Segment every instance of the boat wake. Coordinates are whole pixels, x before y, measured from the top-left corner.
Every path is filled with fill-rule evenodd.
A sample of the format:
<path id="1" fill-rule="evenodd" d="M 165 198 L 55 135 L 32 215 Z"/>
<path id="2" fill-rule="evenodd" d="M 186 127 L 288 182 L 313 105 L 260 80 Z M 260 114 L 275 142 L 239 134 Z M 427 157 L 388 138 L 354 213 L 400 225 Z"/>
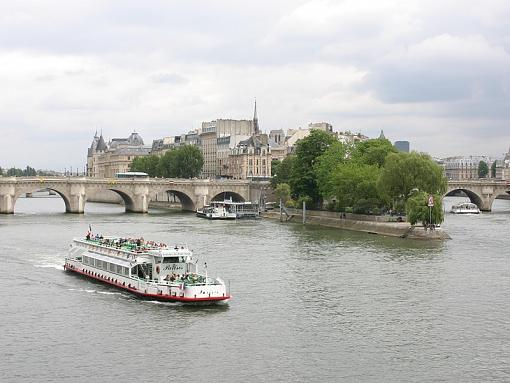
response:
<path id="1" fill-rule="evenodd" d="M 117 295 L 125 297 L 127 297 L 126 295 L 120 292 L 99 291 L 98 290 L 88 289 L 83 289 L 69 288 L 66 290 L 70 291 L 74 291 L 81 292 L 98 294 L 109 295 Z"/>
<path id="2" fill-rule="evenodd" d="M 52 264 L 39 264 L 33 265 L 34 267 L 39 268 L 53 268 L 57 270 L 64 270 L 64 268 L 62 264 L 50 263 Z"/>
<path id="3" fill-rule="evenodd" d="M 145 300 L 141 302 L 154 304 L 158 305 L 171 306 L 183 305 L 182 304 L 181 302 L 166 302 L 151 300 Z"/>

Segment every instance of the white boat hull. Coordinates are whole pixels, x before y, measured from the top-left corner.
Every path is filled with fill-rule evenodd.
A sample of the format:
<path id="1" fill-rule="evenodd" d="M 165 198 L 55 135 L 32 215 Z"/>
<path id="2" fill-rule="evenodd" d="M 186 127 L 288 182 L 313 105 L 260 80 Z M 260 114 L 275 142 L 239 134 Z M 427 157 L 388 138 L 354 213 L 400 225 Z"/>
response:
<path id="1" fill-rule="evenodd" d="M 141 280 L 114 273 L 91 266 L 82 264 L 79 260 L 66 258 L 64 269 L 67 271 L 76 273 L 97 281 L 119 288 L 142 298 L 160 301 L 172 302 L 195 303 L 216 302 L 227 301 L 231 298 L 223 284 L 206 284 L 189 286 L 184 284 L 173 283 L 146 281 Z"/>

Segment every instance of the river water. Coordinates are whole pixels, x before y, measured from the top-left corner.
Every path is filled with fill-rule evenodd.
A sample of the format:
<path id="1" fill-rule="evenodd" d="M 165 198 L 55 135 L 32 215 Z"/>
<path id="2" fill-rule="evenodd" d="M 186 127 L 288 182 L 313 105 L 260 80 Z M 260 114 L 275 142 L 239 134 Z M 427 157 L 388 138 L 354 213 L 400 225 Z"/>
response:
<path id="1" fill-rule="evenodd" d="M 447 216 L 443 226 L 454 239 L 443 243 L 420 242 L 267 220 L 228 222 L 202 220 L 188 213 L 151 210 L 149 215 L 126 214 L 121 206 L 87 203 L 85 215 L 65 214 L 61 198 L 18 199 L 14 215 L 0 216 L 1 292 L 0 329 L 0 382 L 149 382 L 164 381 L 203 382 L 510 382 L 510 235 L 510 201 L 496 200 L 493 212 L 476 216 Z M 229 280 L 234 297 L 228 305 L 201 307 L 142 301 L 118 290 L 62 271 L 62 263 L 72 238 L 84 235 L 90 223 L 94 231 L 106 235 L 140 236 L 169 243 L 187 243 L 202 264 L 207 261 L 209 274 Z M 447 197 L 446 206 L 461 200 Z"/>

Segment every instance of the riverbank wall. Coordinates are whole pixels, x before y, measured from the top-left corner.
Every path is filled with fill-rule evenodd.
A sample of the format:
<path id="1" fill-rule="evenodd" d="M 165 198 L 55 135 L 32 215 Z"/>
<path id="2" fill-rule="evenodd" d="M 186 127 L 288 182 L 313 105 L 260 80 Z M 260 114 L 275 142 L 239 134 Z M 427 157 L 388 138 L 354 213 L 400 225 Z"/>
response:
<path id="1" fill-rule="evenodd" d="M 395 217 L 375 216 L 361 215 L 349 213 L 342 213 L 323 211 L 311 211 L 306 211 L 305 218 L 305 224 L 317 225 L 348 230 L 401 238 L 425 240 L 445 240 L 451 238 L 445 231 L 439 228 L 432 230 L 419 226 L 413 226 L 406 222 L 397 222 Z M 286 222 L 303 223 L 303 217 L 302 210 L 298 209 L 292 209 L 287 217 L 284 213 L 280 218 L 280 211 L 275 211 L 265 212 L 261 214 L 264 218 L 281 220 Z M 390 218 L 394 222 L 388 221 Z"/>

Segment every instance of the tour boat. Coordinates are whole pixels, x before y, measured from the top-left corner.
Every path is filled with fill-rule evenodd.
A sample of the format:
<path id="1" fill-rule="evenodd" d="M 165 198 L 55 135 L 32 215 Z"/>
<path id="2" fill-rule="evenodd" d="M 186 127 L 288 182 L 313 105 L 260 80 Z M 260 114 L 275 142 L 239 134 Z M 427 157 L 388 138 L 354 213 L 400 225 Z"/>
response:
<path id="1" fill-rule="evenodd" d="M 259 216 L 258 205 L 251 202 L 234 202 L 231 200 L 225 200 L 223 201 L 214 201 L 209 205 L 204 206 L 202 209 L 197 209 L 196 214 L 199 217 L 214 220 L 229 220 L 245 218 L 256 218 Z"/>
<path id="2" fill-rule="evenodd" d="M 185 245 L 168 246 L 164 244 L 141 239 L 131 239 L 115 237 L 90 236 L 88 233 L 86 238 L 74 239 L 70 249 L 69 256 L 65 258 L 64 269 L 127 291 L 139 297 L 159 301 L 193 303 L 201 303 L 226 302 L 231 298 L 224 282 L 219 278 L 212 278 L 207 275 L 207 265 L 204 274 L 199 274 L 196 262 L 192 261 L 192 251 Z"/>
<path id="3" fill-rule="evenodd" d="M 473 203 L 467 202 L 463 203 L 460 203 L 452 206 L 451 211 L 451 213 L 458 214 L 477 214 L 481 213 L 477 205 Z"/>
<path id="4" fill-rule="evenodd" d="M 237 216 L 236 212 L 232 210 L 226 205 L 222 203 L 214 202 L 213 201 L 212 205 L 206 205 L 201 209 L 197 209 L 196 213 L 197 217 L 204 218 L 212 220 L 236 220 Z"/>

